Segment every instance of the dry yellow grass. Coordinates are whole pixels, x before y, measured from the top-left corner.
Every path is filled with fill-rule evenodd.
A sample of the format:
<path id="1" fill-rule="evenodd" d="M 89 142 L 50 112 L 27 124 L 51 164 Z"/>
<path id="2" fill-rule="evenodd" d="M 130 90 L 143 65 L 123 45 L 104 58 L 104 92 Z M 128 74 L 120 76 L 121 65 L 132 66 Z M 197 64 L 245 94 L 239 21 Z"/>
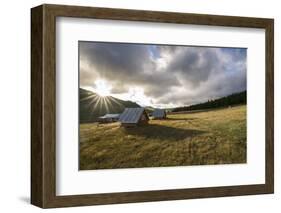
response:
<path id="1" fill-rule="evenodd" d="M 238 106 L 236 107 L 184 114 L 168 115 L 168 120 L 150 120 L 149 125 L 126 129 L 121 127 L 119 123 L 103 124 L 97 125 L 97 123 L 85 124 L 80 124 L 80 169 L 84 170 L 97 169 L 128 168 L 193 165 L 227 164 L 238 163 L 246 163 L 246 106 Z"/>

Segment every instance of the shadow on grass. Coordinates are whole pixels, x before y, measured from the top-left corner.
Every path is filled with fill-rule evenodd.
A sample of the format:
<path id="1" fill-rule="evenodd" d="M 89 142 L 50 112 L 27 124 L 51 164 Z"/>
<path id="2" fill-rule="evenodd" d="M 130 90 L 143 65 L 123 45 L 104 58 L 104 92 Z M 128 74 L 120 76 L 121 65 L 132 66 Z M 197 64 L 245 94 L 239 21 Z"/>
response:
<path id="1" fill-rule="evenodd" d="M 195 118 L 174 118 L 168 117 L 164 120 L 178 121 L 189 121 L 197 119 Z"/>
<path id="2" fill-rule="evenodd" d="M 182 140 L 189 137 L 193 137 L 207 132 L 204 131 L 191 129 L 184 129 L 175 127 L 171 127 L 162 125 L 154 124 L 150 124 L 143 126 L 139 126 L 131 128 L 124 128 L 125 133 L 129 135 L 135 135 L 145 137 L 149 139 L 159 139 L 163 140 L 167 139 L 172 140 Z"/>

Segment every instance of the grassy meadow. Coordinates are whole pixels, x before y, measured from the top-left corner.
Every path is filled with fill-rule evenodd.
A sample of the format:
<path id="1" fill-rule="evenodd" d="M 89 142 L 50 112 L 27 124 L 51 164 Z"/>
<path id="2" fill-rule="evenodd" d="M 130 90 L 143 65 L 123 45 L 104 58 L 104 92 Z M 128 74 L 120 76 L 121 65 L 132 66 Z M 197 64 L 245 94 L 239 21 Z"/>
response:
<path id="1" fill-rule="evenodd" d="M 96 123 L 80 124 L 80 170 L 103 169 L 152 167 L 171 166 L 200 165 L 246 163 L 246 105 L 234 107 L 197 112 L 193 112 L 178 114 L 168 114 L 166 120 L 150 120 L 148 125 L 131 128 L 126 128 L 120 127 L 120 123 L 116 123 L 100 124 Z"/>

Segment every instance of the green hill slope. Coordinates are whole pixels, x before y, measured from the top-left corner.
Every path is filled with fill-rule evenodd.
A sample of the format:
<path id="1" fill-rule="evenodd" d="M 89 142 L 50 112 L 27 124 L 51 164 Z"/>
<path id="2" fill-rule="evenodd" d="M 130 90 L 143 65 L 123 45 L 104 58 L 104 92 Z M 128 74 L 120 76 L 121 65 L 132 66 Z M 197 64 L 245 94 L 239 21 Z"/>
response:
<path id="1" fill-rule="evenodd" d="M 80 123 L 91 122 L 97 121 L 98 117 L 102 116 L 108 113 L 122 113 L 125 108 L 132 107 L 141 107 L 136 103 L 134 102 L 121 100 L 113 97 L 112 96 L 102 97 L 95 93 L 81 88 L 79 90 L 79 107 Z"/>

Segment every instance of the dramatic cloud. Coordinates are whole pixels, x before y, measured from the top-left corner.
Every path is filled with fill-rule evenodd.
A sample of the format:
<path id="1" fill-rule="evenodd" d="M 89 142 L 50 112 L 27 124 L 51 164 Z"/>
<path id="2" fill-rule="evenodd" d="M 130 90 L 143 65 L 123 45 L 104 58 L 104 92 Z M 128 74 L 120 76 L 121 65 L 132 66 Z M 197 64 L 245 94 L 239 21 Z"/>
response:
<path id="1" fill-rule="evenodd" d="M 242 48 L 223 48 L 180 46 L 154 45 L 129 44 L 113 43 L 90 42 L 79 42 L 80 64 L 80 86 L 87 88 L 95 88 L 95 82 L 101 78 L 110 85 L 112 95 L 127 97 L 134 91 L 134 88 L 139 88 L 138 93 L 144 93 L 140 96 L 147 98 L 152 105 L 164 106 L 173 105 L 188 105 L 227 95 L 247 89 L 246 88 L 246 49 Z"/>
<path id="2" fill-rule="evenodd" d="M 147 92 L 155 95 L 159 95 L 160 89 L 159 87 L 166 85 L 172 86 L 179 85 L 179 83 L 176 77 L 172 75 L 166 75 L 156 70 L 157 63 L 154 62 L 150 54 L 148 47 L 144 45 L 109 43 L 84 43 L 80 43 L 80 58 L 81 70 L 80 74 L 81 82 L 81 86 L 91 86 L 97 77 L 110 81 L 113 87 L 111 91 L 119 93 L 124 92 L 129 89 L 130 86 L 139 86 L 147 88 Z M 89 81 L 88 72 L 93 73 L 92 81 Z M 90 71 L 84 72 L 83 71 L 85 63 Z"/>

